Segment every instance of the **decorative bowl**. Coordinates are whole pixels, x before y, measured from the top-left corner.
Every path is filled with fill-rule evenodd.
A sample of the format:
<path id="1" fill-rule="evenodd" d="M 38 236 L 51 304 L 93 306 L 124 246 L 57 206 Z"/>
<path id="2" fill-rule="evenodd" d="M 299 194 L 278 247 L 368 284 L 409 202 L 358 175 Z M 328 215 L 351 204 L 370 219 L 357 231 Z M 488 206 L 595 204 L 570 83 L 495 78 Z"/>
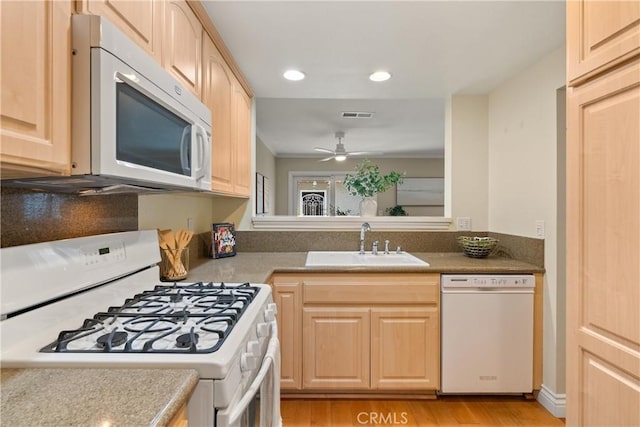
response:
<path id="1" fill-rule="evenodd" d="M 495 248 L 498 241 L 497 239 L 489 237 L 479 237 L 459 236 L 457 239 L 459 244 L 463 250 L 464 254 L 469 257 L 476 258 L 483 258 L 488 256 Z"/>

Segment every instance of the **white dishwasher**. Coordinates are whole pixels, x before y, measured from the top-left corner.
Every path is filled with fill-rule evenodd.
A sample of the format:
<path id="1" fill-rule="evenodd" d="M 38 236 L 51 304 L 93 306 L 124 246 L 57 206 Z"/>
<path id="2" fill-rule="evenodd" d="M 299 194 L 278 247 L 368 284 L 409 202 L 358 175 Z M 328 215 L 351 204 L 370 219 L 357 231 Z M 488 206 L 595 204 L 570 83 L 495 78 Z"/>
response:
<path id="1" fill-rule="evenodd" d="M 533 275 L 465 275 L 442 275 L 441 282 L 442 295 L 441 304 L 442 327 L 441 342 L 441 393 L 458 394 L 493 393 L 497 394 L 532 393 L 533 357 L 533 299 L 535 280 Z"/>

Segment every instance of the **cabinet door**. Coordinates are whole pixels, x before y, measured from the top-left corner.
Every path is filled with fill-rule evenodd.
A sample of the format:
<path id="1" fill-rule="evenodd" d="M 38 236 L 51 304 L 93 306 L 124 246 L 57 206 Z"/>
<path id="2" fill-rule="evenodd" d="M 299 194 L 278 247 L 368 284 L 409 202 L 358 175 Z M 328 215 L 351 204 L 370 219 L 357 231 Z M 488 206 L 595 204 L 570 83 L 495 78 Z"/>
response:
<path id="1" fill-rule="evenodd" d="M 183 404 L 181 408 L 179 409 L 177 414 L 168 422 L 168 427 L 188 427 L 187 409 L 187 405 Z"/>
<path id="2" fill-rule="evenodd" d="M 281 389 L 301 389 L 302 365 L 301 354 L 302 350 L 301 333 L 302 324 L 301 293 L 301 284 L 295 281 L 282 280 L 274 279 L 274 300 L 278 309 L 277 317 L 280 346 L 281 348 Z"/>
<path id="3" fill-rule="evenodd" d="M 640 263 L 640 138 L 640 58 L 578 88 L 569 88 L 567 99 L 567 273 L 567 425 L 597 425 L 640 426 L 640 356 L 637 349 L 640 338 Z"/>
<path id="4" fill-rule="evenodd" d="M 203 45 L 203 101 L 212 112 L 212 168 L 211 172 L 212 190 L 225 193 L 234 193 L 233 170 L 234 153 L 231 134 L 232 124 L 231 118 L 234 92 L 233 93 L 234 76 L 210 38 L 205 35 Z"/>
<path id="5" fill-rule="evenodd" d="M 2 140 L 0 160 L 2 167 L 2 178 L 70 174 L 70 58 L 71 54 L 70 31 L 71 1 L 1 1 L 0 5 L 1 11 L 1 62 L 1 74 L 0 133 Z"/>
<path id="6" fill-rule="evenodd" d="M 201 63 L 202 41 L 203 27 L 185 0 L 170 0 L 165 3 L 163 43 L 163 66 L 182 84 L 200 98 L 201 94 Z"/>
<path id="7" fill-rule="evenodd" d="M 83 0 L 78 3 L 79 12 L 103 16 L 116 26 L 161 64 L 161 26 L 163 14 L 163 1 L 153 0 Z"/>
<path id="8" fill-rule="evenodd" d="M 251 193 L 251 125 L 252 109 L 251 100 L 247 95 L 238 82 L 234 83 L 234 109 L 235 115 L 233 123 L 233 147 L 235 152 L 234 173 L 234 191 L 235 195 L 248 197 Z"/>
<path id="9" fill-rule="evenodd" d="M 303 381 L 305 389 L 330 389 L 335 390 L 368 389 L 370 383 L 369 378 L 370 362 L 369 364 L 370 335 L 369 308 L 303 308 Z"/>
<path id="10" fill-rule="evenodd" d="M 426 307 L 422 308 L 371 308 L 371 377 L 372 389 L 415 390 L 435 390 L 439 388 L 439 363 L 440 359 L 439 330 L 439 313 L 437 307 Z"/>
<path id="11" fill-rule="evenodd" d="M 567 43 L 571 48 L 567 50 L 568 62 L 568 79 L 570 83 L 574 83 L 606 69 L 620 63 L 636 54 L 640 53 L 640 2 L 624 0 L 619 1 L 611 0 L 602 1 L 584 0 L 567 1 Z"/>

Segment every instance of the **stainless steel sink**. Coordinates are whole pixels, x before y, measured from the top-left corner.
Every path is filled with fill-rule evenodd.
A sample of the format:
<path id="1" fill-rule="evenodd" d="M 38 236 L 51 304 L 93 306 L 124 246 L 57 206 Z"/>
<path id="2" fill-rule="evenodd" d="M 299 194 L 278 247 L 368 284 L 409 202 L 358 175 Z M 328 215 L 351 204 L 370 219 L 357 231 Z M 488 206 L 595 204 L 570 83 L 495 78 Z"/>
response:
<path id="1" fill-rule="evenodd" d="M 378 267 L 401 266 L 429 266 L 428 263 L 406 252 L 385 254 L 381 253 L 375 255 L 370 252 L 364 254 L 360 254 L 356 251 L 309 251 L 307 255 L 305 267 L 332 266 L 361 266 Z"/>

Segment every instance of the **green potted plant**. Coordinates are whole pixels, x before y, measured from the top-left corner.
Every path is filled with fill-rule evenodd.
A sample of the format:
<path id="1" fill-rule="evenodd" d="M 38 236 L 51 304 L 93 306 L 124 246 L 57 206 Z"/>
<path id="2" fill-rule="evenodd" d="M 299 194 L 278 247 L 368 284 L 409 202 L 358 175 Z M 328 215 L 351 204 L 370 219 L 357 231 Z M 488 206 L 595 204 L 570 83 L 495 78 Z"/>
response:
<path id="1" fill-rule="evenodd" d="M 355 174 L 347 174 L 345 178 L 344 185 L 351 195 L 363 197 L 360 206 L 360 216 L 375 216 L 377 211 L 377 204 L 376 195 L 385 191 L 395 184 L 402 182 L 402 175 L 395 170 L 385 175 L 380 174 L 379 165 L 373 163 L 366 158 L 357 166 Z"/>
<path id="2" fill-rule="evenodd" d="M 389 207 L 384 211 L 390 216 L 406 216 L 408 215 L 406 211 L 404 210 L 402 206 L 398 205 L 397 205 L 393 207 Z"/>

